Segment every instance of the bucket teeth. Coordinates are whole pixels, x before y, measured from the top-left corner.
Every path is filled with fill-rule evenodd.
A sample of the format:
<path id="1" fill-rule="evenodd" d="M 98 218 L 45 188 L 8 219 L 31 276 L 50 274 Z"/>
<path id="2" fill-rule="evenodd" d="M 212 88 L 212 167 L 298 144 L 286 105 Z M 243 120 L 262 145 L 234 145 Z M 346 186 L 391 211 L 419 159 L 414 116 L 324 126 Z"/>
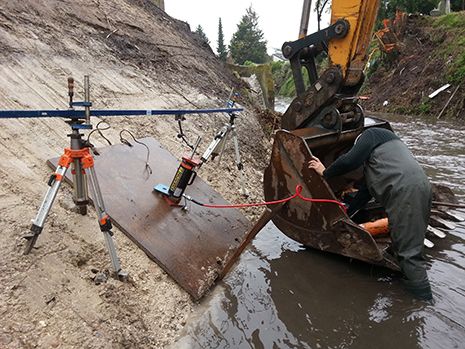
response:
<path id="1" fill-rule="evenodd" d="M 445 232 L 444 232 L 439 229 L 435 228 L 431 226 L 428 226 L 427 229 L 427 231 L 436 237 L 440 238 L 442 239 L 446 237 L 446 236 Z"/>
<path id="2" fill-rule="evenodd" d="M 446 212 L 458 222 L 462 222 L 465 221 L 465 212 L 458 211 L 454 210 L 450 210 Z"/>
<path id="3" fill-rule="evenodd" d="M 431 217 L 430 218 L 430 225 L 434 226 L 433 227 L 450 230 L 454 230 L 456 228 L 456 224 L 454 224 L 454 223 L 438 217 L 434 216 L 433 216 Z"/>
<path id="4" fill-rule="evenodd" d="M 428 248 L 432 248 L 434 247 L 434 243 L 431 241 L 425 238 L 424 241 L 424 246 Z"/>

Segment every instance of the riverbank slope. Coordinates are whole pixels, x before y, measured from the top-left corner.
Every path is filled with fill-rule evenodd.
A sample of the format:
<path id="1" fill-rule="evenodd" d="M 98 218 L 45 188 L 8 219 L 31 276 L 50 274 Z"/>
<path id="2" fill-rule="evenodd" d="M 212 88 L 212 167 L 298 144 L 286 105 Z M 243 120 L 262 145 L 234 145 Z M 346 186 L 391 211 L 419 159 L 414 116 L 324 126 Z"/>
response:
<path id="1" fill-rule="evenodd" d="M 94 285 L 92 270 L 104 270 L 110 267 L 102 235 L 97 225 L 95 212 L 92 208 L 87 217 L 74 213 L 70 186 L 61 189 L 35 250 L 29 256 L 23 256 L 23 233 L 28 230 L 45 192 L 50 171 L 45 164 L 47 159 L 58 156 L 69 143 L 69 126 L 59 118 L 26 120 L 0 120 L 0 211 L 0 285 L 0 348 L 93 348 L 164 347 L 173 341 L 195 305 L 187 294 L 123 234 L 115 228 L 115 238 L 122 264 L 132 277 L 127 284 L 110 278 L 105 284 Z M 148 0 L 75 0 L 19 1 L 7 0 L 0 3 L 0 109 L 67 109 L 67 77 L 72 75 L 76 79 L 77 100 L 82 100 L 82 76 L 89 73 L 91 79 L 91 98 L 96 109 L 110 108 L 145 109 L 186 109 L 224 107 L 231 89 L 240 84 L 214 55 L 210 48 L 191 32 L 187 24 L 170 17 Z M 253 113 L 247 111 L 236 121 L 250 197 L 253 201 L 262 200 L 261 178 L 270 145 Z M 178 158 L 186 151 L 177 137 L 177 125 L 173 117 L 122 117 L 107 119 L 113 128 L 104 133 L 113 144 L 119 143 L 119 131 L 125 127 L 139 137 L 153 136 Z M 216 163 L 207 163 L 199 174 L 228 200 L 237 202 L 240 189 L 233 160 L 232 146 L 229 145 L 221 165 L 221 177 Z M 203 135 L 207 143 L 228 119 L 223 115 L 188 117 L 183 129 L 193 141 L 197 135 Z M 106 140 L 94 133 L 93 142 L 97 147 L 106 145 Z M 252 220 L 260 212 L 246 211 L 247 216 Z"/>
<path id="2" fill-rule="evenodd" d="M 444 107 L 441 118 L 465 118 L 465 12 L 462 11 L 439 17 L 434 17 L 414 15 L 409 16 L 405 32 L 398 45 L 400 54 L 395 58 L 391 57 L 375 62 L 376 68 L 372 68 L 362 93 L 370 98 L 362 103 L 367 110 L 403 114 L 423 115 L 429 117 L 438 117 Z M 451 85 L 447 89 L 433 98 L 428 98 L 431 93 L 447 84 Z M 450 98 L 450 103 L 445 107 Z"/>

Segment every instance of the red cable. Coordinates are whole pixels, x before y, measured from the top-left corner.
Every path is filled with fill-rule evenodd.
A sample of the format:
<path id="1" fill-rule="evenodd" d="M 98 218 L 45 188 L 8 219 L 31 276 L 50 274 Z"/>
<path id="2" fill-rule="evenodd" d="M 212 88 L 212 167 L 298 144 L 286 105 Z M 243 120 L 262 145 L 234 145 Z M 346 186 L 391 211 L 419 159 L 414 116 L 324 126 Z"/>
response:
<path id="1" fill-rule="evenodd" d="M 256 203 L 235 204 L 229 205 L 220 205 L 208 204 L 200 203 L 194 200 L 191 200 L 195 203 L 208 208 L 216 208 L 220 209 L 225 208 L 240 208 L 261 206 L 268 205 L 272 205 L 287 202 L 297 197 L 303 200 L 308 202 L 323 203 L 331 203 L 336 204 L 341 207 L 345 211 L 347 210 L 345 205 L 337 200 L 325 199 L 316 199 L 304 197 L 301 193 L 302 191 L 302 186 L 297 184 L 295 191 L 293 195 L 287 198 L 282 199 L 273 201 Z"/>
<path id="2" fill-rule="evenodd" d="M 209 208 L 240 208 L 251 207 L 268 205 L 272 205 L 282 203 L 284 203 L 293 199 L 299 195 L 296 193 L 291 196 L 287 198 L 273 201 L 257 203 L 234 204 L 230 205 L 221 205 L 207 204 L 201 203 L 201 206 Z M 195 201 L 194 201 L 194 203 L 199 203 Z"/>
<path id="3" fill-rule="evenodd" d="M 332 203 L 336 204 L 342 208 L 345 212 L 347 211 L 347 207 L 341 202 L 336 200 L 328 199 L 316 199 L 304 197 L 301 193 L 302 191 L 302 187 L 301 185 L 297 185 L 296 188 L 296 195 L 301 199 L 308 202 L 323 203 Z"/>

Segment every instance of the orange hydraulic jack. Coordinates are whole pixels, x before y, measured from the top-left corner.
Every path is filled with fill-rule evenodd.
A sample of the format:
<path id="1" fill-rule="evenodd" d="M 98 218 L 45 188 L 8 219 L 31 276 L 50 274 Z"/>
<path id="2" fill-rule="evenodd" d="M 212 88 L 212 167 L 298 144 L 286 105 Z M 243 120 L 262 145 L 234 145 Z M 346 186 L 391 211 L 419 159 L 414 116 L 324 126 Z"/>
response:
<path id="1" fill-rule="evenodd" d="M 103 199 L 94 168 L 94 160 L 89 150 L 89 143 L 83 140 L 80 130 L 93 128 L 89 122 L 84 123 L 84 120 L 76 118 L 68 121 L 72 129 L 72 133 L 68 135 L 71 140 L 71 144 L 70 148 L 66 148 L 58 163 L 56 170 L 51 176 L 48 182 L 49 187 L 36 217 L 33 221 L 30 231 L 25 237 L 27 241 L 24 254 L 29 254 L 43 229 L 44 223 L 51 208 L 68 169 L 72 164 L 73 184 L 74 193 L 73 198 L 82 216 L 87 213 L 87 205 L 89 204 L 87 178 L 88 179 L 94 205 L 98 216 L 100 228 L 104 236 L 113 268 L 118 277 L 124 279 L 128 275 L 121 268 L 119 260 L 113 240 L 112 225 L 111 221 L 105 209 Z M 68 80 L 69 85 L 70 107 L 74 105 L 84 106 L 86 109 L 86 115 L 90 106 L 88 90 L 89 88 L 88 76 L 85 80 L 85 87 L 86 95 L 85 102 L 72 103 L 73 89 L 73 80 Z"/>

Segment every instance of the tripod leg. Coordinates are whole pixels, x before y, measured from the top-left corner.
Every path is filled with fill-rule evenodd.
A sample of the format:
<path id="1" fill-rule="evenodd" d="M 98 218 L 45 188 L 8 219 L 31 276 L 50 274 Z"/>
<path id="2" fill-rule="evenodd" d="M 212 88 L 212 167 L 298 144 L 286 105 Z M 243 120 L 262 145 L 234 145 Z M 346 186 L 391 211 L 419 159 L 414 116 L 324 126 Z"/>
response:
<path id="1" fill-rule="evenodd" d="M 218 165 L 220 164 L 224 151 L 225 150 L 228 139 L 228 137 L 230 129 L 228 127 L 227 130 L 224 134 L 224 136 L 221 141 L 219 145 L 218 146 L 219 152 Z"/>
<path id="2" fill-rule="evenodd" d="M 127 273 L 122 270 L 115 246 L 112 237 L 113 234 L 111 230 L 112 226 L 111 220 L 107 213 L 105 209 L 102 195 L 100 189 L 95 171 L 93 166 L 85 168 L 86 174 L 89 181 L 89 188 L 91 192 L 92 197 L 94 201 L 94 205 L 98 216 L 100 228 L 104 236 L 107 248 L 113 268 L 115 272 L 119 278 L 123 279 L 127 278 Z"/>
<path id="3" fill-rule="evenodd" d="M 242 164 L 237 135 L 235 128 L 233 128 L 232 131 L 232 136 L 234 144 L 236 161 L 236 165 L 239 172 L 240 176 L 241 187 L 242 195 L 247 196 L 249 195 L 245 187 L 244 170 L 243 164 Z"/>
<path id="4" fill-rule="evenodd" d="M 78 212 L 82 215 L 86 215 L 87 211 L 88 197 L 87 183 L 80 159 L 77 158 L 73 160 L 73 185 L 74 189 L 73 198 L 76 205 L 78 209 Z"/>
<path id="5" fill-rule="evenodd" d="M 37 241 L 38 237 L 42 231 L 45 221 L 52 206 L 62 182 L 68 168 L 67 166 L 63 166 L 59 165 L 56 170 L 54 174 L 52 174 L 48 182 L 49 187 L 43 200 L 36 217 L 33 221 L 32 225 L 30 229 L 30 233 L 23 237 L 27 240 L 24 252 L 24 256 L 25 255 L 29 254 L 32 249 Z"/>
<path id="6" fill-rule="evenodd" d="M 205 152 L 202 156 L 202 158 L 205 162 L 211 156 L 212 160 L 214 160 L 221 152 L 221 148 L 225 147 L 224 146 L 224 137 L 225 137 L 228 130 L 227 126 L 223 126 L 221 130 L 216 134 L 213 140 Z"/>

